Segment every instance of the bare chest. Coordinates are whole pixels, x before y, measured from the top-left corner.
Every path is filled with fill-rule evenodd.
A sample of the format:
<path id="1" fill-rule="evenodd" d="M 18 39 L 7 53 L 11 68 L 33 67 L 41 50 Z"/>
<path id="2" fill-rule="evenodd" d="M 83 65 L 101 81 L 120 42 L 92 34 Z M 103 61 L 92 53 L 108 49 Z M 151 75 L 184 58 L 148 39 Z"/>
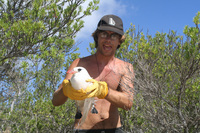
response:
<path id="1" fill-rule="evenodd" d="M 98 70 L 98 68 L 96 67 L 88 67 L 88 69 L 87 69 L 91 77 L 92 77 L 98 81 L 105 81 L 108 85 L 108 87 L 113 89 L 116 90 L 119 85 L 120 80 L 121 78 L 121 74 L 117 72 L 117 70 L 115 68 L 111 67 L 105 67 L 102 69 Z"/>

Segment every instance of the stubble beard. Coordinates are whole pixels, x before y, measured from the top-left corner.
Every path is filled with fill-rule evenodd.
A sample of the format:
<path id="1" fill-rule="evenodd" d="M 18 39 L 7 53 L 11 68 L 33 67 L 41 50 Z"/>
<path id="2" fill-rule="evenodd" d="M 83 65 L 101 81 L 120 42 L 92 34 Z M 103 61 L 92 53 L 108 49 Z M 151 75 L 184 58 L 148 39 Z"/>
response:
<path id="1" fill-rule="evenodd" d="M 104 51 L 103 48 L 100 48 L 96 50 L 99 51 L 100 55 L 101 53 L 102 55 L 107 57 L 115 55 L 115 54 L 114 50 L 113 50 L 109 52 Z"/>

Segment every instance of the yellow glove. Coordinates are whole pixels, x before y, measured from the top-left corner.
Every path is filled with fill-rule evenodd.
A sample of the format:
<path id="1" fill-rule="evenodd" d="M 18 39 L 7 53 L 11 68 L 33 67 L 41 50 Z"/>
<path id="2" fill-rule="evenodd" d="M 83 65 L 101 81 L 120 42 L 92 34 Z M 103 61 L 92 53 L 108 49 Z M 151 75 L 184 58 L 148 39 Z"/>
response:
<path id="1" fill-rule="evenodd" d="M 108 86 L 106 82 L 101 81 L 97 81 L 93 79 L 89 79 L 85 81 L 87 82 L 91 82 L 94 84 L 90 86 L 85 89 L 86 92 L 91 92 L 87 95 L 88 99 L 90 97 L 98 97 L 99 99 L 103 99 L 107 96 L 108 92 Z"/>
<path id="2" fill-rule="evenodd" d="M 63 91 L 64 95 L 68 97 L 73 100 L 85 100 L 83 99 L 88 98 L 88 94 L 90 94 L 88 93 L 92 91 L 91 89 L 88 89 L 89 92 L 88 92 L 87 91 L 82 89 L 78 90 L 74 89 L 71 84 L 69 80 L 65 79 L 64 80 L 62 84 L 63 86 Z"/>

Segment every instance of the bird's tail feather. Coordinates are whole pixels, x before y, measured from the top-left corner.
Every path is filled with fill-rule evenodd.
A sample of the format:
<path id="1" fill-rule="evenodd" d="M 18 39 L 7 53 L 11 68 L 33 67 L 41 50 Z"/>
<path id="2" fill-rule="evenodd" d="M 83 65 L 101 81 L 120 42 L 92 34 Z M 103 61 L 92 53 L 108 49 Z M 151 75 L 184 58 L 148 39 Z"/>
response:
<path id="1" fill-rule="evenodd" d="M 89 111 L 94 103 L 94 98 L 89 98 L 85 99 L 83 110 L 82 117 L 82 118 L 79 125 L 80 127 L 82 125 L 87 117 Z"/>

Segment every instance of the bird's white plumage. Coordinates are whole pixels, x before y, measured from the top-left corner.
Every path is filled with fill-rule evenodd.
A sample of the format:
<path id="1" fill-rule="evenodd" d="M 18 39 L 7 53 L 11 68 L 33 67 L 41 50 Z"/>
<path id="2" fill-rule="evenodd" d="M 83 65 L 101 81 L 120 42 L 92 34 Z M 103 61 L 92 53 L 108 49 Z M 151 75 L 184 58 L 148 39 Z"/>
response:
<path id="1" fill-rule="evenodd" d="M 86 69 L 82 67 L 76 67 L 72 70 L 74 71 L 75 71 L 75 72 L 72 77 L 70 81 L 71 81 L 72 87 L 77 90 L 83 89 L 87 89 L 86 88 L 93 83 L 87 82 L 85 81 L 88 79 L 92 79 Z"/>
<path id="2" fill-rule="evenodd" d="M 71 83 L 73 88 L 77 90 L 81 89 L 85 89 L 89 86 L 93 84 L 89 82 L 86 82 L 87 79 L 92 79 L 86 69 L 82 67 L 76 67 L 72 70 L 74 74 L 73 75 L 70 80 Z M 94 106 L 94 102 L 95 102 L 94 98 L 87 98 L 83 100 L 76 100 L 76 105 L 77 103 L 78 108 L 82 113 L 82 118 L 79 125 L 82 125 L 87 117 L 88 114 L 90 109 Z"/>

